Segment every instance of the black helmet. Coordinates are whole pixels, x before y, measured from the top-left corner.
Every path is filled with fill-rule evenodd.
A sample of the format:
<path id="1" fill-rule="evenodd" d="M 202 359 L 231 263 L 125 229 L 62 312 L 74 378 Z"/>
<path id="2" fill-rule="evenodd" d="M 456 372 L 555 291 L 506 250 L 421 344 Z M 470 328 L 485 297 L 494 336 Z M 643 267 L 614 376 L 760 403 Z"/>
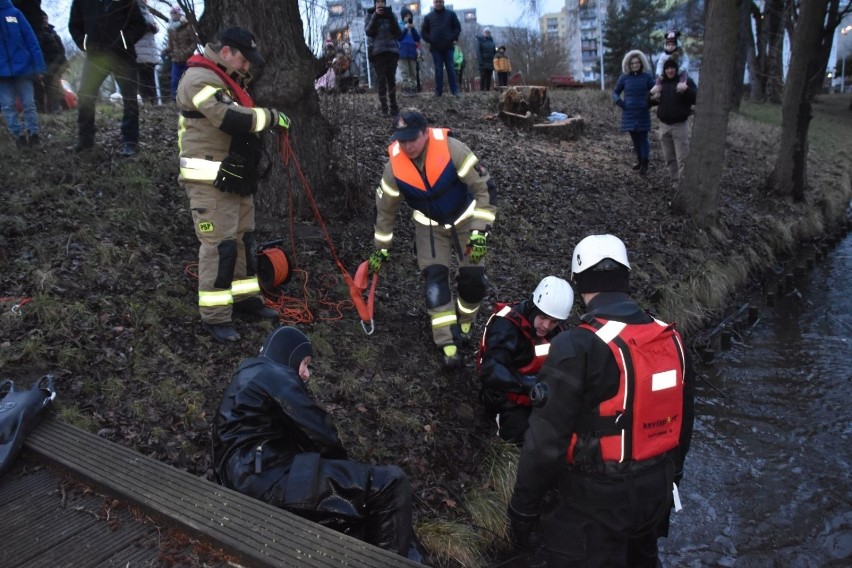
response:
<path id="1" fill-rule="evenodd" d="M 295 327 L 283 326 L 275 330 L 266 337 L 259 355 L 282 365 L 289 366 L 298 372 L 300 365 L 304 358 L 313 355 L 311 343 L 307 336 Z"/>

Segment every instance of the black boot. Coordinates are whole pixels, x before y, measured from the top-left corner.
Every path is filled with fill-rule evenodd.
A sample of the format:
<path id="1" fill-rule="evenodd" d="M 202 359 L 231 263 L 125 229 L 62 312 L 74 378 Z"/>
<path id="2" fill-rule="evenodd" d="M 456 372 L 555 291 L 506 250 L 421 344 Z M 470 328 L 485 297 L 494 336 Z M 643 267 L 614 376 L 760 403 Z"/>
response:
<path id="1" fill-rule="evenodd" d="M 254 297 L 240 301 L 233 304 L 235 314 L 246 316 L 253 319 L 266 319 L 278 322 L 280 319 L 280 313 L 272 308 L 267 307 L 260 297 Z"/>
<path id="2" fill-rule="evenodd" d="M 221 324 L 211 324 L 204 322 L 202 322 L 203 327 L 209 332 L 216 342 L 224 344 L 233 343 L 240 339 L 239 333 L 235 330 L 230 322 Z"/>
<path id="3" fill-rule="evenodd" d="M 649 160 L 645 158 L 641 160 L 640 161 L 639 174 L 644 175 L 647 173 Z"/>
<path id="4" fill-rule="evenodd" d="M 408 478 L 397 466 L 374 466 L 372 470 L 371 481 L 366 500 L 367 541 L 379 547 L 396 553 L 404 557 L 419 553 L 415 546 L 415 551 L 411 549 L 412 539 L 411 520 L 412 514 L 411 491 Z"/>
<path id="5" fill-rule="evenodd" d="M 631 167 L 635 171 L 636 171 L 640 170 L 642 165 L 642 159 L 640 158 L 638 158 L 637 163 Z"/>

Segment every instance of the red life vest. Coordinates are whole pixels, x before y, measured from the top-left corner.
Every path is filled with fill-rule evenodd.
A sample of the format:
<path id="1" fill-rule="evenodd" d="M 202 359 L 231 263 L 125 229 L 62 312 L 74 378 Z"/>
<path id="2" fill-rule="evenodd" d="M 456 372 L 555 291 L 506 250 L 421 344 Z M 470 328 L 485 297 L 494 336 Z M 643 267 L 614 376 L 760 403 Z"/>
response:
<path id="1" fill-rule="evenodd" d="M 578 434 L 591 434 L 599 439 L 602 460 L 611 462 L 640 461 L 658 456 L 678 446 L 682 426 L 683 386 L 685 363 L 682 340 L 674 325 L 655 320 L 646 324 L 632 324 L 591 318 L 578 326 L 592 332 L 610 348 L 620 371 L 619 387 L 615 396 L 600 403 L 596 413 L 580 418 L 567 452 L 567 461 L 574 464 L 574 450 L 578 440 Z"/>
<path id="2" fill-rule="evenodd" d="M 477 371 L 479 371 L 486 351 L 486 337 L 489 324 L 494 317 L 502 317 L 514 324 L 533 347 L 534 355 L 530 362 L 516 370 L 521 375 L 534 375 L 539 372 L 549 352 L 550 343 L 546 338 L 538 337 L 530 322 L 520 313 L 514 309 L 517 304 L 499 303 L 495 304 L 494 310 L 487 323 L 481 339 L 477 357 Z M 529 402 L 528 396 L 525 401 L 528 406 Z"/>
<path id="3" fill-rule="evenodd" d="M 204 67 L 216 73 L 225 83 L 231 91 L 238 104 L 244 107 L 252 108 L 255 106 L 248 92 L 240 85 L 220 66 L 211 60 L 199 54 L 195 54 L 187 60 L 187 67 Z"/>

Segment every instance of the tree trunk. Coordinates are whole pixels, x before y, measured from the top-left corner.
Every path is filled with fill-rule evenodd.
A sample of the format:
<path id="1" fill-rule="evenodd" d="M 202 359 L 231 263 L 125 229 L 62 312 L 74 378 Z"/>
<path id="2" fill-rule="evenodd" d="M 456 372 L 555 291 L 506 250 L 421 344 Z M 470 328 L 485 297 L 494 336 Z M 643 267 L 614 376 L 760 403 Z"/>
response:
<path id="1" fill-rule="evenodd" d="M 731 110 L 739 110 L 740 105 L 744 92 L 744 75 L 749 52 L 749 47 L 752 39 L 750 14 L 751 12 L 752 0 L 738 0 L 740 12 L 739 17 L 739 28 L 737 40 L 737 54 L 732 72 L 733 90 L 732 88 Z"/>
<path id="2" fill-rule="evenodd" d="M 674 198 L 673 205 L 676 210 L 688 214 L 699 226 L 708 226 L 714 222 L 718 211 L 717 197 L 724 161 L 729 108 L 731 98 L 732 76 L 731 69 L 735 61 L 740 9 L 736 3 L 729 0 L 708 0 L 701 85 L 698 92 L 691 148 L 685 165 L 684 174 Z"/>
<path id="3" fill-rule="evenodd" d="M 778 194 L 784 196 L 792 196 L 798 200 L 803 199 L 806 180 L 807 134 L 811 117 L 811 106 L 808 91 L 809 74 L 814 57 L 814 46 L 819 43 L 827 7 L 831 0 L 811 0 L 802 3 L 794 37 L 782 107 L 782 131 L 776 163 L 768 181 L 769 186 Z"/>
<path id="4" fill-rule="evenodd" d="M 319 101 L 313 86 L 314 72 L 314 57 L 306 45 L 297 0 L 270 0 L 252 3 L 251 9 L 247 9 L 244 0 L 207 0 L 199 25 L 202 33 L 209 43 L 215 41 L 219 31 L 230 26 L 240 26 L 252 31 L 257 41 L 258 47 L 266 62 L 262 70 L 251 69 L 256 79 L 248 86 L 257 106 L 276 108 L 291 118 L 290 143 L 312 190 L 316 192 L 320 188 L 340 188 L 341 184 L 329 170 L 325 156 L 332 135 L 330 125 L 320 112 Z M 285 169 L 276 155 L 277 145 L 276 136 L 265 134 L 267 152 L 275 164 L 270 178 L 261 187 L 257 195 L 258 206 L 267 216 L 283 216 L 288 203 L 286 189 L 291 182 L 300 194 L 300 181 L 292 173 L 293 168 Z"/>
<path id="5" fill-rule="evenodd" d="M 765 95 L 770 102 L 780 103 L 784 84 L 783 77 L 783 57 L 784 19 L 788 9 L 785 0 L 769 0 L 766 5 L 767 35 L 765 70 Z"/>

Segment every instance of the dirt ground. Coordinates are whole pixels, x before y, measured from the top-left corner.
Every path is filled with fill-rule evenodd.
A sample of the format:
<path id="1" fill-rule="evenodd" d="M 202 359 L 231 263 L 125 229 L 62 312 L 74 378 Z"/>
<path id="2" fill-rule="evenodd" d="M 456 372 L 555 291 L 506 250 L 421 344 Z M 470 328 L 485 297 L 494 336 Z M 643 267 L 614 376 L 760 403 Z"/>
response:
<path id="1" fill-rule="evenodd" d="M 242 340 L 230 346 L 216 345 L 202 329 L 196 311 L 195 266 L 197 247 L 184 193 L 177 187 L 176 114 L 173 106 L 143 110 L 140 156 L 126 161 L 116 154 L 120 112 L 105 106 L 98 114 L 99 148 L 87 156 L 73 156 L 65 149 L 74 142 L 74 113 L 43 117 L 45 145 L 18 155 L 10 137 L 0 139 L 4 206 L 0 213 L 0 372 L 26 386 L 44 373 L 54 373 L 59 394 L 56 406 L 62 418 L 197 475 L 210 476 L 210 429 L 220 394 L 240 360 L 255 354 L 272 324 L 237 321 Z M 718 312 L 673 313 L 671 295 L 692 293 L 684 284 L 712 260 L 721 267 L 732 254 L 746 256 L 771 219 L 801 216 L 802 208 L 765 194 L 762 184 L 771 167 L 777 129 L 733 115 L 720 196 L 719 228 L 707 234 L 670 210 L 672 191 L 654 135 L 650 171 L 644 178 L 630 168 L 635 161 L 628 135 L 618 132 L 618 112 L 605 92 L 552 93 L 550 109 L 586 119 L 585 134 L 577 141 L 560 141 L 505 127 L 496 117 L 496 95 L 474 93 L 455 99 L 422 94 L 400 102 L 423 109 L 435 126 L 446 126 L 471 147 L 494 178 L 499 189 L 498 214 L 486 260 L 490 288 L 473 337 L 478 337 L 494 302 L 518 300 L 530 292 L 541 277 L 552 274 L 568 278 L 572 247 L 586 234 L 610 231 L 624 239 L 630 253 L 635 297 L 665 318 L 686 320 L 687 331 L 696 332 Z M 495 430 L 480 410 L 472 344 L 465 347 L 465 369 L 443 373 L 428 327 L 412 240 L 413 228 L 405 208 L 398 218 L 390 260 L 379 281 L 373 336 L 364 334 L 322 233 L 305 200 L 291 226 L 288 210 L 268 204 L 286 201 L 286 184 L 267 184 L 258 200 L 258 242 L 281 237 L 294 265 L 292 280 L 274 295 L 286 322 L 295 323 L 313 339 L 316 350 L 312 387 L 319 401 L 331 412 L 353 459 L 400 465 L 411 477 L 418 519 L 466 519 L 465 493 L 485 484 L 485 458 Z M 356 201 L 341 212 L 341 188 L 313 188 L 332 242 L 344 265 L 351 271 L 372 251 L 373 193 L 385 159 L 390 120 L 380 116 L 375 94 L 326 96 L 322 108 L 339 130 L 337 140 L 329 143 L 328 167 L 338 170 Z"/>

